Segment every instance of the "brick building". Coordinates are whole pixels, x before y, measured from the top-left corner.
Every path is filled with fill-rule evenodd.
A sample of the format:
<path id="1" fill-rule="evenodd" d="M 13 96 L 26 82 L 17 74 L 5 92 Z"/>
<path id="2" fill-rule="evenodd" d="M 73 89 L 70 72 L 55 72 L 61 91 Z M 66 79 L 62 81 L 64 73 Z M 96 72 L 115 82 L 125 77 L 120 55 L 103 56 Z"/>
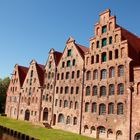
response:
<path id="1" fill-rule="evenodd" d="M 94 37 L 90 39 L 90 47 L 88 48 L 78 44 L 76 42 L 71 36 L 66 43 L 66 46 L 63 53 L 58 52 L 53 49 L 50 50 L 48 59 L 45 66 L 38 64 L 34 59 L 30 64 L 29 69 L 16 65 L 7 94 L 6 111 L 7 116 L 22 120 L 26 120 L 34 122 L 39 122 L 55 128 L 61 129 L 88 136 L 106 140 L 140 140 L 140 112 L 139 108 L 140 104 L 140 38 L 120 26 L 116 22 L 116 17 L 111 15 L 109 8 L 106 11 L 102 12 L 98 23 L 96 23 L 94 29 L 95 33 Z"/>

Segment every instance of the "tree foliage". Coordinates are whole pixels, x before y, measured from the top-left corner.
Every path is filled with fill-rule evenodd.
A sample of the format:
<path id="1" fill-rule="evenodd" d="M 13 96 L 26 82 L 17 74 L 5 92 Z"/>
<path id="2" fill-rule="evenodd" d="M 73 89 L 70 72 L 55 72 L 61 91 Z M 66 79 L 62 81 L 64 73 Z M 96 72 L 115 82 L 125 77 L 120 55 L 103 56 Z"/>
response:
<path id="1" fill-rule="evenodd" d="M 0 79 L 0 113 L 4 113 L 5 107 L 6 97 L 6 93 L 10 82 L 10 78 L 8 77 L 7 77 L 3 79 Z"/>

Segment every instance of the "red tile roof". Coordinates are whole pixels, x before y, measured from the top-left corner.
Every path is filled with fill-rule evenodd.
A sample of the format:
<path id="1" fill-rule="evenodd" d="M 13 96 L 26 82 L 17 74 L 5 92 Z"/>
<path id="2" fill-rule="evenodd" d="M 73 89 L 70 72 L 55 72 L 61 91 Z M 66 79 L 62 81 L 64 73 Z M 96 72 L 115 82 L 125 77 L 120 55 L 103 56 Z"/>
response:
<path id="1" fill-rule="evenodd" d="M 41 86 L 43 86 L 44 80 L 45 66 L 41 64 L 37 64 L 36 62 L 36 66 L 39 79 L 40 85 Z"/>
<path id="2" fill-rule="evenodd" d="M 85 53 L 88 52 L 89 52 L 89 48 L 86 47 L 79 44 L 75 44 L 82 57 L 84 58 Z"/>
<path id="3" fill-rule="evenodd" d="M 28 70 L 28 68 L 23 66 L 18 66 L 19 76 L 20 86 L 22 87 L 24 81 L 26 77 Z"/>
<path id="4" fill-rule="evenodd" d="M 54 57 L 56 66 L 57 66 L 62 56 L 62 53 L 57 51 L 54 52 Z"/>

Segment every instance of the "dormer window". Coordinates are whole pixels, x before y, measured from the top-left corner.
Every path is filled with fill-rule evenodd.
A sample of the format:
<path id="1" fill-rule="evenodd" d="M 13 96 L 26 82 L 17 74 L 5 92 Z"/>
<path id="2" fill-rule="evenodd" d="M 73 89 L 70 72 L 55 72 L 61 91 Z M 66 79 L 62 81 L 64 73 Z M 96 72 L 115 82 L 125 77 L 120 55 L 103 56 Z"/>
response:
<path id="1" fill-rule="evenodd" d="M 70 50 L 69 48 L 67 55 L 67 56 L 71 56 L 72 52 L 71 48 Z"/>
<path id="2" fill-rule="evenodd" d="M 102 33 L 106 33 L 107 29 L 107 26 L 106 25 L 102 27 Z"/>

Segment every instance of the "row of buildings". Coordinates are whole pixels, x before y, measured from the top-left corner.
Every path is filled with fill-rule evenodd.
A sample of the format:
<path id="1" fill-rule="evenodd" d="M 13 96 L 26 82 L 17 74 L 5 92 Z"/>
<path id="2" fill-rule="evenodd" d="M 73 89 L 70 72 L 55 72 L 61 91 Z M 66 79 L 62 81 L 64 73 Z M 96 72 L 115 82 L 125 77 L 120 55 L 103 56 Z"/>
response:
<path id="1" fill-rule="evenodd" d="M 8 91 L 7 92 L 6 109 L 5 111 L 8 117 L 9 117 L 21 120 L 25 120 L 33 122 L 39 122 L 57 129 L 61 129 L 88 136 L 106 140 L 140 140 L 140 82 L 140 38 L 118 25 L 117 25 L 115 16 L 111 16 L 110 10 L 108 9 L 101 13 L 100 16 L 99 22 L 95 24 L 94 32 L 94 37 L 90 39 L 90 47 L 88 48 L 76 43 L 76 42 L 71 36 L 66 43 L 66 46 L 63 52 L 58 52 L 53 49 L 50 50 L 47 62 L 45 66 L 37 63 L 35 60 L 32 60 L 28 68 L 19 65 L 15 65 Z"/>

